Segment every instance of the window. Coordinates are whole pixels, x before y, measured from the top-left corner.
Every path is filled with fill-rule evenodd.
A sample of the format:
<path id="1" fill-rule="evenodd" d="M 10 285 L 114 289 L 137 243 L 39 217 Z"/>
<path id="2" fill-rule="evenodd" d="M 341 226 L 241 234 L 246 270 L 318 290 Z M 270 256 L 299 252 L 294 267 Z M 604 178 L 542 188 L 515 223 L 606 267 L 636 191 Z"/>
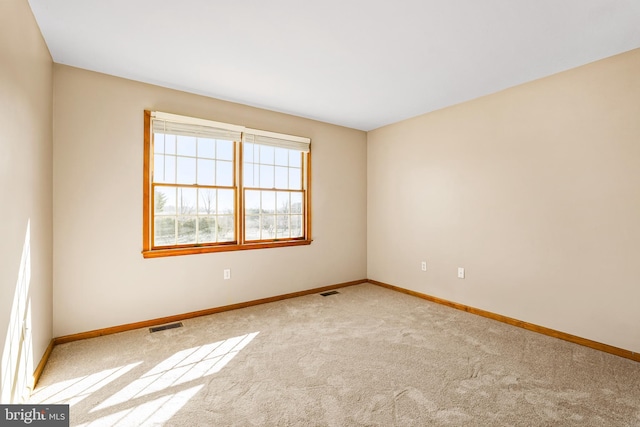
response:
<path id="1" fill-rule="evenodd" d="M 145 111 L 143 207 L 143 256 L 148 257 L 169 256 L 200 253 L 310 244 L 310 139 L 252 129 L 234 125 L 158 112 Z"/>

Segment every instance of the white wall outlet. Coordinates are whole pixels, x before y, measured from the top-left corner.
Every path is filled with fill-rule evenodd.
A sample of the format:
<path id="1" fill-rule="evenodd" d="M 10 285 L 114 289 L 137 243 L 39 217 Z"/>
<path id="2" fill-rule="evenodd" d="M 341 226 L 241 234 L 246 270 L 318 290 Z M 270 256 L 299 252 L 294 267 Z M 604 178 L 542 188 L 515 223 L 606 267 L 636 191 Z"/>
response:
<path id="1" fill-rule="evenodd" d="M 461 279 L 464 279 L 465 277 L 465 269 L 461 267 L 459 267 L 458 270 L 457 277 Z"/>
<path id="2" fill-rule="evenodd" d="M 229 269 L 224 269 L 223 274 L 224 281 L 225 280 L 227 280 L 231 278 L 231 270 Z"/>
<path id="3" fill-rule="evenodd" d="M 422 271 L 426 271 L 427 269 L 427 265 L 426 261 L 422 261 L 421 264 L 421 269 Z"/>

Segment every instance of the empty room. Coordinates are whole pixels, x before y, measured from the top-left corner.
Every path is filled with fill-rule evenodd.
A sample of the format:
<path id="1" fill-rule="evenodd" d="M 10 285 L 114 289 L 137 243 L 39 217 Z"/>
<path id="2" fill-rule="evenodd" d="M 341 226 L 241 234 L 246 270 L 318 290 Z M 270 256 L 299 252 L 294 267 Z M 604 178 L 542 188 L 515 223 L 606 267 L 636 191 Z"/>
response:
<path id="1" fill-rule="evenodd" d="M 63 425 L 86 426 L 196 425 L 405 426 L 640 426 L 640 243 L 640 2 L 635 0 L 449 1 L 442 0 L 269 2 L 76 0 L 0 0 L 0 298 L 0 425 L 38 425 L 40 413 L 61 417 Z"/>

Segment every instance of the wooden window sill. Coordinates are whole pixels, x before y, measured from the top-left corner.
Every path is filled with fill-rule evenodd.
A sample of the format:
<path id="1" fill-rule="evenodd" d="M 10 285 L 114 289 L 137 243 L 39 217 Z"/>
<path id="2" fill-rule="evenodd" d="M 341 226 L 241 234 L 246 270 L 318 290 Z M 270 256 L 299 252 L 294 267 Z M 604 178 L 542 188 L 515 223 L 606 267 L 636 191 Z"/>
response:
<path id="1" fill-rule="evenodd" d="M 152 258 L 187 255 L 206 253 L 223 252 L 272 248 L 310 245 L 313 240 L 293 240 L 295 241 L 273 242 L 249 243 L 241 245 L 229 245 L 207 246 L 197 246 L 185 248 L 179 248 L 157 249 L 142 251 L 143 258 Z"/>

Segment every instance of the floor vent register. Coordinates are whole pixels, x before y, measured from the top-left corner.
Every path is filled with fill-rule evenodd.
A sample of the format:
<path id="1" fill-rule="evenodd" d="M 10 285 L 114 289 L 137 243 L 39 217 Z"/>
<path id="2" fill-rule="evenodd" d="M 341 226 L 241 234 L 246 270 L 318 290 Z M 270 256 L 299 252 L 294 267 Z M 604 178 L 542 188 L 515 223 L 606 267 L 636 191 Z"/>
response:
<path id="1" fill-rule="evenodd" d="M 324 297 L 332 295 L 339 294 L 339 292 L 337 291 L 327 291 L 329 292 L 320 293 L 320 295 Z"/>
<path id="2" fill-rule="evenodd" d="M 169 329 L 179 328 L 183 326 L 182 322 L 175 322 L 177 323 L 173 323 L 149 328 L 150 333 L 152 333 Z"/>

